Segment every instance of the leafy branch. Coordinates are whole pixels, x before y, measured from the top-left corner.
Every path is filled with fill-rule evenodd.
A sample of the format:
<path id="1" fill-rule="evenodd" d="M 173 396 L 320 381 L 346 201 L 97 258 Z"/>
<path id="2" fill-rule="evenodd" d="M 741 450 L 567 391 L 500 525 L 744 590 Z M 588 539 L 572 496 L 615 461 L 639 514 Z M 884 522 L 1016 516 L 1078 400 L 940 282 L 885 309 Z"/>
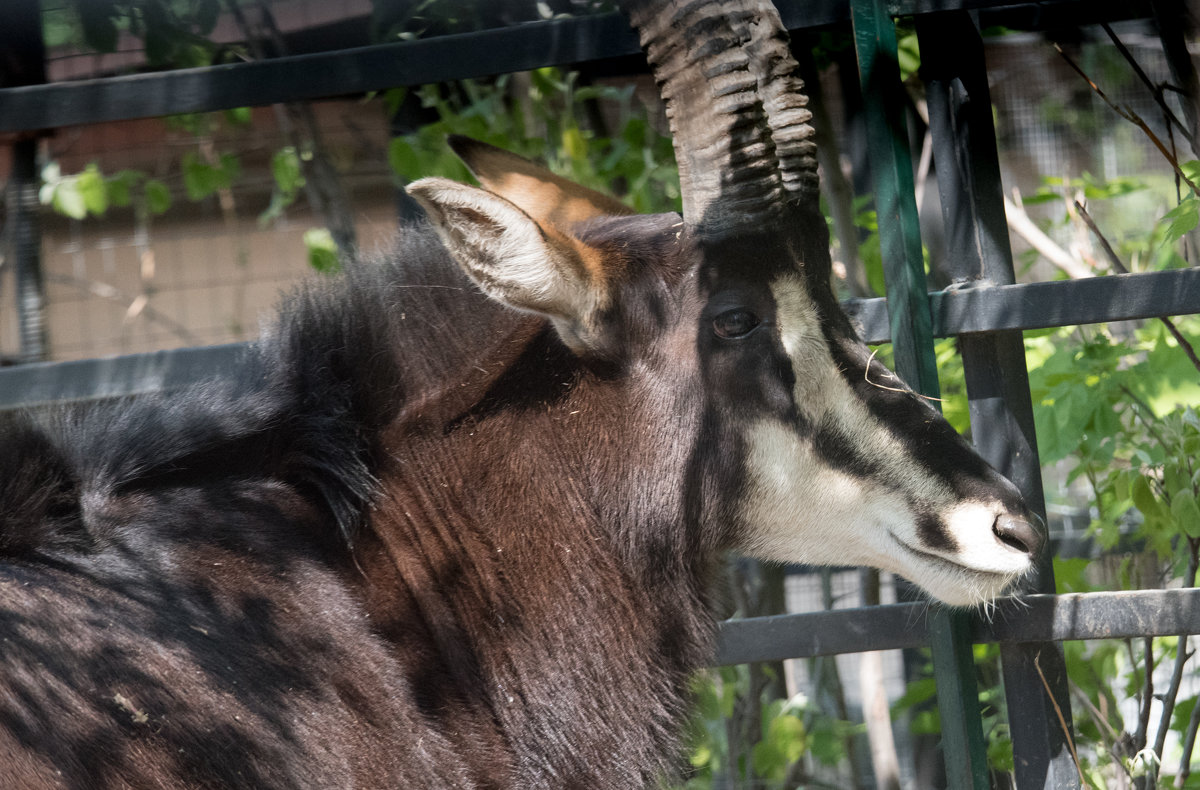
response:
<path id="1" fill-rule="evenodd" d="M 1129 270 L 1119 258 L 1108 240 L 1100 230 L 1082 203 L 1076 200 L 1074 204 L 1081 217 L 1098 239 L 1113 269 L 1122 274 L 1128 274 Z M 1163 323 L 1187 355 L 1195 368 L 1200 372 L 1200 359 L 1191 343 L 1179 330 L 1172 318 L 1160 315 L 1157 319 Z"/>
<path id="2" fill-rule="evenodd" d="M 1183 355 L 1192 381 L 1200 370 L 1200 357 L 1175 318 L 1159 318 L 1178 351 L 1174 352 L 1146 329 L 1135 330 L 1132 342 L 1117 343 L 1101 332 L 1086 340 L 1082 348 L 1052 353 L 1032 377 L 1039 388 L 1039 437 L 1051 438 L 1047 461 L 1074 452 L 1079 461 L 1072 475 L 1085 475 L 1093 490 L 1099 517 L 1092 528 L 1104 545 L 1112 545 L 1134 512 L 1141 516 L 1137 534 L 1160 560 L 1186 564 L 1186 570 L 1173 574 L 1184 587 L 1195 587 L 1200 558 L 1200 474 L 1192 460 L 1200 450 L 1200 418 L 1192 408 L 1178 405 L 1164 386 L 1163 363 L 1168 352 Z M 1174 639 L 1174 654 L 1166 687 L 1155 694 L 1156 653 L 1171 641 L 1144 638 L 1139 652 L 1126 639 L 1131 693 L 1138 701 L 1136 726 L 1131 734 L 1108 722 L 1119 715 L 1102 694 L 1091 700 L 1101 684 L 1094 678 L 1085 706 L 1092 720 L 1102 723 L 1103 736 L 1114 745 L 1109 749 L 1137 788 L 1157 788 L 1168 735 L 1172 728 L 1187 662 L 1194 656 L 1185 633 Z M 1178 205 L 1163 217 L 1151 238 L 1161 244 L 1178 241 L 1197 225 L 1200 163 L 1179 161 L 1173 132 L 1178 129 L 1191 144 L 1196 142 L 1163 100 L 1167 86 L 1154 86 L 1128 50 L 1109 29 L 1108 34 L 1162 110 L 1169 134 L 1166 143 L 1130 108 L 1118 106 L 1059 46 L 1056 50 L 1103 102 L 1149 139 L 1175 173 Z M 1102 258 L 1114 273 L 1127 274 L 1131 271 L 1086 206 L 1083 192 L 1092 186 L 1085 180 L 1067 200 L 1068 215 L 1080 221 L 1097 243 Z M 1174 784 L 1182 789 L 1189 775 L 1199 706 L 1193 698 Z M 1051 242 L 1033 245 L 1072 277 L 1079 259 Z M 1085 401 L 1089 406 L 1079 414 L 1068 412 Z M 1151 707 L 1156 700 L 1162 704 L 1155 721 Z M 1184 183 L 1191 192 L 1184 196 L 1177 191 Z M 1103 198 L 1120 193 L 1095 190 Z M 1058 361 L 1070 359 L 1070 371 Z M 1084 386 L 1088 394 L 1069 391 Z"/>

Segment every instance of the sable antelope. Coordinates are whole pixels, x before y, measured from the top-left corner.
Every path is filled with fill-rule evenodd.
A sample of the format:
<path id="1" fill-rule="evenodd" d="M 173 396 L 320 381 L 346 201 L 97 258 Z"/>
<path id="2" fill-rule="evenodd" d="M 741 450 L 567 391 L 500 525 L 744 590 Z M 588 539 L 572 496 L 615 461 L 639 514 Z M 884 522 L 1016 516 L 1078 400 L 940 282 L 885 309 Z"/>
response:
<path id="1" fill-rule="evenodd" d="M 1027 569 L 1041 541 L 1014 487 L 987 466 L 933 409 L 905 389 L 872 386 L 890 377 L 856 338 L 831 293 L 826 231 L 816 208 L 816 171 L 807 113 L 778 16 L 767 1 L 630 3 L 667 103 L 681 166 L 684 216 L 636 216 L 616 200 L 575 186 L 518 157 L 466 140 L 452 142 L 483 188 L 430 178 L 411 185 L 430 223 L 404 230 L 394 257 L 294 295 L 235 381 L 202 386 L 186 394 L 7 421 L 0 470 L 0 787 L 407 788 L 626 788 L 652 786 L 673 764 L 688 675 L 704 661 L 714 631 L 706 584 L 717 556 L 729 548 L 772 560 L 869 564 L 900 573 L 954 606 L 989 600 Z"/>

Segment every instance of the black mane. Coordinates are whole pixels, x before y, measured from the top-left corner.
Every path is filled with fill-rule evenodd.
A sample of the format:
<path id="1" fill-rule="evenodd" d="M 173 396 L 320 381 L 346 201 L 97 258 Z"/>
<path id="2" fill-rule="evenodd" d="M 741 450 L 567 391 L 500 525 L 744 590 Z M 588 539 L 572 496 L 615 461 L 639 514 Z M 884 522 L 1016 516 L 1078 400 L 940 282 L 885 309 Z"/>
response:
<path id="1" fill-rule="evenodd" d="M 335 521 L 342 539 L 352 544 L 362 514 L 374 496 L 376 443 L 380 429 L 394 419 L 407 401 L 422 394 L 422 382 L 453 378 L 452 367 L 469 356 L 473 336 L 517 318 L 482 297 L 451 260 L 428 226 L 414 225 L 401 231 L 394 251 L 386 259 L 354 261 L 340 277 L 311 279 L 283 300 L 278 317 L 248 349 L 240 367 L 226 379 L 205 382 L 181 391 L 59 408 L 48 413 L 3 415 L 0 422 L 5 451 L 0 457 L 0 556 L 94 549 L 106 542 L 98 512 L 112 494 L 184 483 L 192 476 L 220 476 L 287 485 L 322 506 Z M 436 346 L 443 354 L 433 362 L 420 350 Z M 446 354 L 449 349 L 464 346 L 465 355 Z"/>

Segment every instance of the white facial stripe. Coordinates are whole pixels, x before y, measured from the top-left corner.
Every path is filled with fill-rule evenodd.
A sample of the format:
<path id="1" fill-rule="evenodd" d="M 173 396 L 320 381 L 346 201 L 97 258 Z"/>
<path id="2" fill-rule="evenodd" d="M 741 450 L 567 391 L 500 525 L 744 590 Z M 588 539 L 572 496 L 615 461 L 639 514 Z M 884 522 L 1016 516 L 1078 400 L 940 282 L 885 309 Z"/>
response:
<path id="1" fill-rule="evenodd" d="M 778 330 L 795 375 L 795 401 L 805 418 L 820 429 L 832 431 L 875 467 L 878 473 L 862 477 L 832 468 L 814 449 L 810 440 L 793 426 L 769 418 L 747 426 L 749 493 L 742 509 L 743 522 L 752 530 L 743 549 L 760 557 L 789 562 L 874 566 L 904 575 L 947 603 L 966 606 L 994 598 L 1015 577 L 1029 569 L 1028 557 L 999 543 L 992 532 L 992 523 L 1003 509 L 999 503 L 960 501 L 947 485 L 930 474 L 857 398 L 833 361 L 817 322 L 817 313 L 800 279 L 788 276 L 773 284 Z M 933 550 L 921 542 L 910 500 L 937 512 L 956 543 L 953 550 Z"/>
<path id="2" fill-rule="evenodd" d="M 742 551 L 772 561 L 832 565 L 866 565 L 897 573 L 915 582 L 939 599 L 952 605 L 970 606 L 994 599 L 1019 575 L 1028 570 L 1029 562 L 1024 555 L 997 545 L 989 530 L 994 514 L 967 513 L 982 506 L 968 504 L 954 510 L 951 528 L 961 545 L 964 535 L 978 534 L 993 544 L 972 546 L 962 553 L 949 553 L 946 560 L 922 549 L 905 548 L 920 544 L 891 537 L 913 531 L 911 514 L 902 497 L 823 464 L 795 432 L 775 421 L 762 421 L 752 426 L 747 435 L 750 451 L 747 462 L 750 492 L 741 517 L 755 529 Z M 976 522 L 966 528 L 959 521 L 970 517 Z"/>
<path id="3" fill-rule="evenodd" d="M 815 424 L 835 430 L 842 439 L 881 470 L 881 477 L 890 481 L 901 481 L 904 492 L 912 497 L 931 502 L 952 502 L 955 496 L 944 483 L 932 476 L 876 418 L 854 393 L 832 359 L 819 326 L 816 309 L 809 299 L 803 284 L 797 277 L 785 277 L 773 284 L 772 290 L 776 300 L 778 325 L 783 346 L 791 361 L 796 382 L 794 396 L 799 408 Z"/>
<path id="4" fill-rule="evenodd" d="M 909 518 L 900 498 L 866 485 L 866 481 L 822 465 L 809 444 L 787 426 L 769 419 L 751 425 L 746 436 L 750 450 L 747 460 L 750 493 L 743 510 L 743 519 L 754 528 L 745 550 L 758 556 L 784 562 L 880 565 L 891 559 L 891 547 L 876 538 L 890 529 L 899 530 Z"/>

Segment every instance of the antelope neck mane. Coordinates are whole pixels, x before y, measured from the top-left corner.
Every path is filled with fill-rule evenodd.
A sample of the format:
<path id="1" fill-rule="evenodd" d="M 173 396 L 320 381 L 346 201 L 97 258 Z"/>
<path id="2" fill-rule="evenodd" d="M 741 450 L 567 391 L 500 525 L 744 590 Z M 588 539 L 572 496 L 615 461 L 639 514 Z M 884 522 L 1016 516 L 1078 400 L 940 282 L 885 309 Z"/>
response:
<path id="1" fill-rule="evenodd" d="M 344 394 L 365 431 L 379 430 L 392 423 L 451 419 L 503 372 L 506 363 L 539 331 L 546 321 L 505 308 L 483 295 L 458 267 L 426 224 L 404 227 L 385 257 L 354 262 L 341 277 L 308 283 L 283 302 L 278 319 L 263 337 L 261 353 L 270 376 L 302 397 L 321 398 L 324 386 L 349 389 Z M 307 387 L 316 387 L 318 395 L 303 395 Z"/>
<path id="2" fill-rule="evenodd" d="M 47 415 L 0 417 L 12 448 L 29 450 L 7 454 L 18 465 L 0 496 L 0 503 L 15 513 L 32 508 L 27 518 L 0 518 L 0 552 L 96 546 L 93 527 L 115 496 L 128 492 L 226 479 L 267 486 L 282 484 L 324 506 L 335 518 L 342 540 L 353 542 L 363 514 L 376 495 L 379 439 L 388 425 L 399 421 L 446 420 L 469 407 L 504 369 L 505 356 L 516 356 L 545 322 L 510 310 L 484 297 L 462 273 L 427 226 L 403 228 L 387 260 L 355 262 L 341 277 L 310 281 L 284 300 L 279 316 L 252 347 L 234 377 L 194 386 L 184 391 L 59 409 Z M 61 491 L 68 511 L 53 519 L 53 531 L 38 525 L 49 506 L 45 490 Z"/>

